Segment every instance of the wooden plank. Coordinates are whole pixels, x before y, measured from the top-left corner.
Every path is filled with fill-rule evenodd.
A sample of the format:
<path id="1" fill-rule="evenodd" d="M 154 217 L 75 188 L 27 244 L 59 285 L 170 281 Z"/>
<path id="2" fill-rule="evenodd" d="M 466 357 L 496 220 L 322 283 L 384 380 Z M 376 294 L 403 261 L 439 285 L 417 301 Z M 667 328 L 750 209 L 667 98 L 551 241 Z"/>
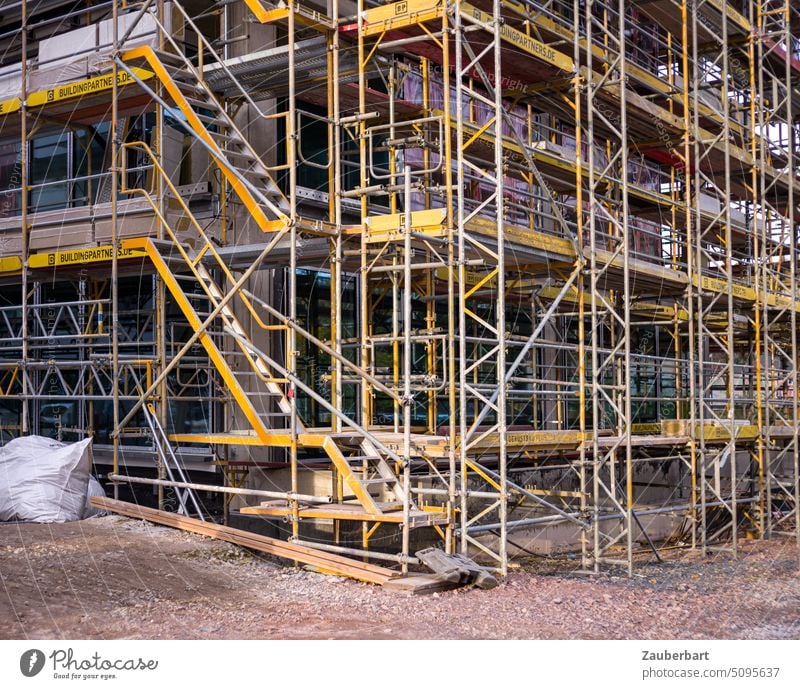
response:
<path id="1" fill-rule="evenodd" d="M 407 576 L 395 578 L 383 585 L 388 590 L 407 593 L 414 595 L 430 594 L 435 592 L 451 590 L 460 587 L 460 583 L 451 581 L 439 574 L 411 574 Z"/>
<path id="2" fill-rule="evenodd" d="M 242 530 L 150 508 L 102 497 L 90 497 L 90 503 L 95 507 L 133 518 L 141 519 L 222 540 L 255 550 L 315 567 L 322 571 L 371 583 L 383 585 L 398 574 L 387 568 L 362 562 L 336 554 L 290 543 Z"/>

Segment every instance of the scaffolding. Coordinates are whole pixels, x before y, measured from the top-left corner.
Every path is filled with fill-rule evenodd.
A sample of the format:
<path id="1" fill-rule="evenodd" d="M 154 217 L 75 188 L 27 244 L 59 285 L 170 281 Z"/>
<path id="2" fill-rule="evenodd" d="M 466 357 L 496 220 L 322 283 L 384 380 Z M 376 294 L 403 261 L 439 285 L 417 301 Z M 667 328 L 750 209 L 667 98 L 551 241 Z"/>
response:
<path id="1" fill-rule="evenodd" d="M 78 80 L 51 74 L 32 40 L 63 31 L 63 23 L 23 0 L 9 8 L 0 29 L 9 64 L 19 57 L 20 95 L 0 102 L 0 145 L 16 139 L 18 180 L 3 191 L 2 248 L 0 387 L 4 434 L 52 433 L 66 440 L 92 434 L 106 454 L 115 490 L 148 480 L 165 508 L 171 490 L 186 513 L 190 472 L 217 471 L 227 488 L 224 512 L 287 520 L 292 541 L 324 540 L 345 552 L 393 559 L 406 571 L 417 543 L 435 538 L 446 550 L 481 557 L 504 575 L 525 542 L 577 553 L 584 571 L 620 566 L 631 574 L 640 552 L 676 543 L 736 557 L 742 535 L 800 539 L 800 444 L 798 440 L 797 259 L 800 96 L 800 13 L 790 0 L 540 0 L 403 0 L 399 2 L 209 2 L 148 0 L 67 10 L 75 26 L 106 25 L 108 40 L 91 46 L 95 76 Z M 34 140 L 55 126 L 96 133 L 104 122 L 108 145 L 100 159 L 58 181 L 30 180 Z M 76 224 L 91 222 L 89 239 L 64 231 L 65 216 L 42 211 L 43 190 L 68 183 Z M 305 272 L 326 277 L 327 295 L 313 303 L 300 282 Z M 151 456 L 156 478 L 137 478 L 130 456 Z M 185 162 L 170 161 L 176 131 Z"/>

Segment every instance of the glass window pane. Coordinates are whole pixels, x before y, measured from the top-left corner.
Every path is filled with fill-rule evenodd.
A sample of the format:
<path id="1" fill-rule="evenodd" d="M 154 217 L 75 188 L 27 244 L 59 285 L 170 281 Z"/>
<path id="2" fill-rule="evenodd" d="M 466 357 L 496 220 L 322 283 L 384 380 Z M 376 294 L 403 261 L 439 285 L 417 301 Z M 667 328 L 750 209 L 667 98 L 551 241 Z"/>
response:
<path id="1" fill-rule="evenodd" d="M 19 190 L 22 183 L 20 147 L 18 142 L 0 144 L 0 217 L 11 217 L 19 214 L 21 207 L 21 198 Z"/>
<path id="2" fill-rule="evenodd" d="M 31 191 L 31 211 L 35 212 L 65 208 L 68 204 L 68 185 L 66 181 L 68 177 L 68 143 L 70 132 L 64 132 L 38 137 L 31 142 L 31 161 L 30 182 L 33 187 Z M 65 184 L 51 184 L 63 180 Z"/>

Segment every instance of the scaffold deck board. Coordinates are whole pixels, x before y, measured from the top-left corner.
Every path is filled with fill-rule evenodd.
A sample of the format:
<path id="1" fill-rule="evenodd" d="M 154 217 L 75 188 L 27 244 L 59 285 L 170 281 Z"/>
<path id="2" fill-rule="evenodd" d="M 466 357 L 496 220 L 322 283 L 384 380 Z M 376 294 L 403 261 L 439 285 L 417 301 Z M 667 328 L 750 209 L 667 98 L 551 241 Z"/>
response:
<path id="1" fill-rule="evenodd" d="M 300 507 L 297 515 L 299 519 L 324 519 L 372 522 L 382 522 L 399 524 L 403 523 L 404 518 L 401 503 L 376 503 L 381 509 L 382 514 L 375 514 L 365 511 L 361 505 L 344 503 L 334 503 L 329 505 L 310 507 Z M 243 507 L 240 511 L 242 514 L 283 517 L 293 513 L 284 501 L 268 501 L 259 505 Z M 447 517 L 440 511 L 431 511 L 420 509 L 412 509 L 409 516 L 412 527 L 430 526 L 447 523 Z"/>

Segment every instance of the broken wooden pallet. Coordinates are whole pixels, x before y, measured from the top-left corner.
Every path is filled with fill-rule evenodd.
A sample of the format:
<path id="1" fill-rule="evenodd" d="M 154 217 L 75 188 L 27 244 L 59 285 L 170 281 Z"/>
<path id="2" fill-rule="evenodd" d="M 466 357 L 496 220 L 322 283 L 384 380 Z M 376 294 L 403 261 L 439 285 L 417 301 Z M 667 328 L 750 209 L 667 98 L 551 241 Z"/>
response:
<path id="1" fill-rule="evenodd" d="M 91 497 L 90 502 L 94 507 L 137 519 L 141 519 L 214 538 L 279 557 L 309 565 L 323 572 L 351 578 L 369 583 L 383 585 L 400 574 L 385 567 L 370 564 L 328 552 L 322 551 L 234 528 L 203 521 L 197 519 L 121 501 L 100 497 Z"/>

